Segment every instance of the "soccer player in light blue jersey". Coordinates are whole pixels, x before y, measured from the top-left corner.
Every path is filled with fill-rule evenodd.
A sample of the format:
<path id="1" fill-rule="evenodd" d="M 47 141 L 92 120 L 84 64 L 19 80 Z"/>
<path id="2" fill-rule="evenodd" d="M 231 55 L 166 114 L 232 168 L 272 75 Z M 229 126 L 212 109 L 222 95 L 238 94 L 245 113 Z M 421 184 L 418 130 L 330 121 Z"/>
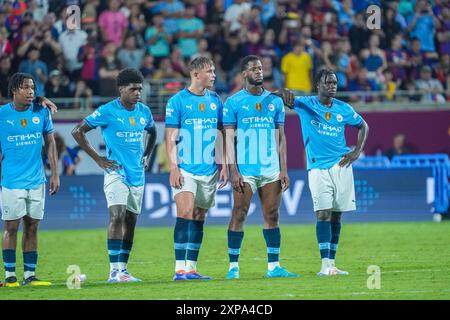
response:
<path id="1" fill-rule="evenodd" d="M 119 98 L 101 106 L 72 130 L 73 136 L 82 149 L 104 170 L 104 190 L 109 210 L 110 218 L 107 244 L 110 263 L 110 274 L 107 283 L 124 282 L 136 282 L 141 281 L 128 273 L 127 264 L 132 248 L 137 218 L 141 211 L 144 190 L 145 176 L 144 172 L 146 168 L 156 140 L 156 131 L 152 115 L 149 107 L 139 101 L 143 87 L 143 75 L 137 70 L 128 68 L 121 71 L 117 78 L 117 86 L 120 94 Z M 87 140 L 86 133 L 97 127 L 101 128 L 102 135 L 106 145 L 106 156 L 100 156 Z M 149 135 L 146 145 L 144 146 L 145 131 Z"/>
<path id="2" fill-rule="evenodd" d="M 271 93 L 263 88 L 263 73 L 262 64 L 259 57 L 251 55 L 244 58 L 241 63 L 241 71 L 246 84 L 244 88 L 226 100 L 223 114 L 223 121 L 226 134 L 226 153 L 232 179 L 234 205 L 228 231 L 228 251 L 230 262 L 227 279 L 239 279 L 239 269 L 238 260 L 244 235 L 244 224 L 249 208 L 253 194 L 257 192 L 260 198 L 263 212 L 264 222 L 263 234 L 267 245 L 268 267 L 266 274 L 267 278 L 282 277 L 294 277 L 299 275 L 290 272 L 280 266 L 279 260 L 281 236 L 279 225 L 279 211 L 282 193 L 289 188 L 289 178 L 287 172 L 286 149 L 286 142 L 284 131 L 285 112 L 283 100 L 278 96 Z M 236 134 L 237 145 L 233 142 Z"/>
<path id="3" fill-rule="evenodd" d="M 1 152 L 2 217 L 4 221 L 3 256 L 6 276 L 5 287 L 16 287 L 20 286 L 15 273 L 16 261 L 17 234 L 21 219 L 23 222 L 23 234 L 22 245 L 24 265 L 24 279 L 21 285 L 44 286 L 52 285 L 47 281 L 42 281 L 35 277 L 38 256 L 37 247 L 37 236 L 38 226 L 44 215 L 45 191 L 45 172 L 41 154 L 44 140 L 51 170 L 50 185 L 50 196 L 58 192 L 60 183 L 57 167 L 57 156 L 53 125 L 50 112 L 35 100 L 35 82 L 30 74 L 18 73 L 11 77 L 8 90 L 13 101 L 0 108 L 0 148 Z"/>
<path id="4" fill-rule="evenodd" d="M 317 218 L 316 234 L 322 261 L 321 269 L 317 276 L 342 275 L 348 275 L 348 272 L 340 270 L 335 266 L 335 258 L 341 231 L 341 212 L 356 210 L 353 172 L 351 164 L 358 158 L 364 147 L 368 134 L 368 125 L 362 118 L 349 104 L 334 98 L 337 88 L 337 78 L 334 71 L 327 69 L 323 69 L 316 75 L 314 87 L 318 91 L 318 96 L 297 96 L 292 102 L 293 94 L 282 93 L 286 97 L 287 105 L 292 107 L 299 114 L 302 130 L 304 146 L 306 150 L 309 185 L 312 197 L 314 210 Z M 352 150 L 346 145 L 345 130 L 346 125 L 358 128 L 358 138 L 356 147 Z"/>
<path id="5" fill-rule="evenodd" d="M 170 167 L 170 182 L 177 209 L 177 216 L 174 231 L 175 271 L 174 280 L 209 280 L 210 277 L 201 275 L 197 270 L 197 261 L 203 237 L 203 228 L 207 211 L 214 206 L 218 175 L 221 182 L 218 188 L 223 188 L 228 181 L 227 168 L 223 164 L 219 174 L 217 163 L 223 160 L 223 140 L 217 131 L 222 129 L 222 101 L 216 93 L 210 90 L 213 86 L 215 78 L 213 61 L 204 57 L 198 57 L 191 61 L 189 65 L 191 82 L 189 86 L 171 97 L 167 104 L 166 111 L 166 119 L 165 140 Z"/>

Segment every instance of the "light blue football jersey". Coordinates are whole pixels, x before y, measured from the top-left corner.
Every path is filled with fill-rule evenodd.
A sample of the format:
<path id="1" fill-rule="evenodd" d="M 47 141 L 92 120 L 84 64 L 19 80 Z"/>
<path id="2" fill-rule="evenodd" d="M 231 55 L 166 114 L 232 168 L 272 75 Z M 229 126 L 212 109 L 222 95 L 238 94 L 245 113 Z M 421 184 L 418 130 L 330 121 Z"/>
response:
<path id="1" fill-rule="evenodd" d="M 145 180 L 142 159 L 144 152 L 144 130 L 147 130 L 154 126 L 154 121 L 149 107 L 139 101 L 133 110 L 127 110 L 121 103 L 119 98 L 110 102 L 101 106 L 84 120 L 92 128 L 100 127 L 101 131 L 106 147 L 106 155 L 107 159 L 116 161 L 122 168 L 117 171 L 123 178 L 123 182 L 127 185 L 136 187 L 144 185 Z"/>
<path id="2" fill-rule="evenodd" d="M 236 130 L 237 142 L 236 154 L 238 168 L 241 174 L 247 176 L 269 176 L 280 172 L 279 156 L 277 148 L 277 135 L 276 131 L 277 125 L 284 125 L 285 117 L 284 105 L 282 99 L 268 91 L 264 90 L 260 95 L 254 95 L 250 93 L 244 88 L 227 99 L 224 106 L 224 110 L 223 121 L 224 125 L 235 126 Z"/>
<path id="3" fill-rule="evenodd" d="M 347 153 L 352 150 L 346 145 L 345 134 L 345 127 L 348 125 L 358 127 L 362 124 L 363 120 L 361 116 L 348 104 L 337 99 L 333 99 L 331 107 L 327 107 L 322 104 L 317 96 L 303 96 L 295 98 L 294 108 L 300 118 L 304 145 L 307 157 L 307 169 L 326 169 L 330 168 L 335 164 Z"/>
<path id="4" fill-rule="evenodd" d="M 185 88 L 169 99 L 166 109 L 166 118 L 165 120 L 166 128 L 179 128 L 180 132 L 177 145 L 178 151 L 178 167 L 194 175 L 213 175 L 217 170 L 217 165 L 215 159 L 215 143 L 217 136 L 217 129 L 222 127 L 222 114 L 223 106 L 221 98 L 215 92 L 205 89 L 204 95 L 197 95 Z"/>
<path id="5" fill-rule="evenodd" d="M 0 147 L 2 154 L 2 158 L 1 175 L 2 173 L 1 185 L 9 189 L 33 189 L 46 182 L 45 173 L 42 157 L 42 147 L 44 143 L 44 135 L 53 133 L 54 129 L 50 113 L 47 108 L 34 104 L 24 111 L 20 112 L 15 109 L 12 102 L 0 107 Z"/>

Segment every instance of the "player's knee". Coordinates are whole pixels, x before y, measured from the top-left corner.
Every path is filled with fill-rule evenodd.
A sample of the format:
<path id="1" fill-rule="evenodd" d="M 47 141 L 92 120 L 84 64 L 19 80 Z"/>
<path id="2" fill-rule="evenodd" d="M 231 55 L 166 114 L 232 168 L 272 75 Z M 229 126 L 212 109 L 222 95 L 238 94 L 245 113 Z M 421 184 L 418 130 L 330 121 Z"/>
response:
<path id="1" fill-rule="evenodd" d="M 114 214 L 110 216 L 110 227 L 121 227 L 125 219 L 124 219 L 123 215 L 115 214 Z"/>
<path id="2" fill-rule="evenodd" d="M 279 219 L 279 212 L 278 208 L 272 208 L 274 209 L 270 209 L 265 216 L 265 220 L 267 224 L 271 226 L 275 226 L 278 225 Z"/>
<path id="3" fill-rule="evenodd" d="M 242 206 L 235 206 L 237 207 L 233 208 L 232 216 L 234 221 L 239 224 L 243 224 L 245 221 L 248 211 L 248 207 Z"/>
<path id="4" fill-rule="evenodd" d="M 325 210 L 321 210 L 316 212 L 317 220 L 320 221 L 331 221 L 331 211 Z"/>
<path id="5" fill-rule="evenodd" d="M 331 216 L 331 222 L 334 223 L 340 223 L 341 219 L 341 217 L 342 213 L 340 212 L 333 212 Z"/>
<path id="6" fill-rule="evenodd" d="M 5 231 L 4 229 L 5 237 L 9 237 L 13 236 L 13 237 L 17 236 L 17 234 L 19 227 L 18 225 L 5 225 Z"/>

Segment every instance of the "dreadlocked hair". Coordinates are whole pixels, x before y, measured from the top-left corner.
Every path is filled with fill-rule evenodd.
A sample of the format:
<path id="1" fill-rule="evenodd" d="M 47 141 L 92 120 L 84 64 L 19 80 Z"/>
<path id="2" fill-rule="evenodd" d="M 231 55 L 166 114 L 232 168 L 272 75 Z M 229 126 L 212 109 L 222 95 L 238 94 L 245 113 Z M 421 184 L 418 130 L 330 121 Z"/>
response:
<path id="1" fill-rule="evenodd" d="M 10 78 L 8 86 L 8 95 L 12 98 L 13 98 L 13 94 L 22 87 L 24 80 L 28 79 L 32 79 L 34 87 L 36 88 L 36 84 L 31 74 L 25 73 L 16 73 Z"/>
<path id="2" fill-rule="evenodd" d="M 325 77 L 325 82 L 327 78 L 327 77 L 331 75 L 335 75 L 337 77 L 335 72 L 331 69 L 327 68 L 322 68 L 316 75 L 314 79 L 313 88 L 313 92 L 318 92 L 318 85 L 319 85 L 322 78 L 323 77 Z"/>

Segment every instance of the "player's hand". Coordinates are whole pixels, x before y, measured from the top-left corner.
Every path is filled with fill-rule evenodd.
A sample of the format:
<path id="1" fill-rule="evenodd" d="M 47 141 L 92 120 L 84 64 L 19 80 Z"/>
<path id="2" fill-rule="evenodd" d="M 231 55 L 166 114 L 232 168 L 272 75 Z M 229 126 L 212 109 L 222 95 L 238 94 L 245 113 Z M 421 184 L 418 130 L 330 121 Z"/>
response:
<path id="1" fill-rule="evenodd" d="M 50 195 L 54 195 L 55 194 L 59 191 L 60 185 L 60 180 L 58 175 L 52 175 L 50 178 L 50 190 L 49 188 Z"/>
<path id="2" fill-rule="evenodd" d="M 170 179 L 170 185 L 176 189 L 180 189 L 184 184 L 184 178 L 178 168 L 177 168 L 170 171 L 170 176 L 169 181 Z"/>
<path id="3" fill-rule="evenodd" d="M 50 109 L 51 113 L 53 114 L 57 112 L 58 111 L 57 107 L 53 102 L 48 99 L 44 97 L 40 97 L 40 99 L 39 104 L 40 104 L 44 107 Z"/>
<path id="4" fill-rule="evenodd" d="M 239 170 L 235 170 L 233 173 L 232 180 L 232 185 L 234 190 L 239 193 L 244 193 L 244 187 L 245 185 L 243 176 L 237 171 Z"/>
<path id="5" fill-rule="evenodd" d="M 360 152 L 354 150 L 343 156 L 344 157 L 340 160 L 339 165 L 341 167 L 349 167 L 353 162 L 357 160 L 360 154 Z"/>
<path id="6" fill-rule="evenodd" d="M 218 188 L 219 189 L 221 189 L 227 185 L 228 181 L 228 172 L 226 168 L 222 168 L 219 175 L 219 181 L 221 182 Z M 223 167 L 225 167 L 224 165 Z"/>
<path id="7" fill-rule="evenodd" d="M 147 171 L 148 169 L 150 160 L 149 157 L 145 157 L 145 155 L 142 159 L 142 163 L 144 168 L 144 171 Z"/>
<path id="8" fill-rule="evenodd" d="M 295 97 L 293 93 L 289 89 L 285 88 L 279 90 L 277 90 L 272 93 L 282 98 L 285 105 L 292 109 L 294 107 L 294 103 Z"/>
<path id="9" fill-rule="evenodd" d="M 282 192 L 286 191 L 289 187 L 290 183 L 290 180 L 288 175 L 287 172 L 282 171 L 279 176 L 281 184 L 282 190 Z"/>
<path id="10" fill-rule="evenodd" d="M 117 170 L 122 167 L 114 160 L 109 160 L 105 157 L 99 157 L 98 161 L 97 159 L 97 164 L 104 170 L 108 172 L 113 171 L 117 171 Z"/>

